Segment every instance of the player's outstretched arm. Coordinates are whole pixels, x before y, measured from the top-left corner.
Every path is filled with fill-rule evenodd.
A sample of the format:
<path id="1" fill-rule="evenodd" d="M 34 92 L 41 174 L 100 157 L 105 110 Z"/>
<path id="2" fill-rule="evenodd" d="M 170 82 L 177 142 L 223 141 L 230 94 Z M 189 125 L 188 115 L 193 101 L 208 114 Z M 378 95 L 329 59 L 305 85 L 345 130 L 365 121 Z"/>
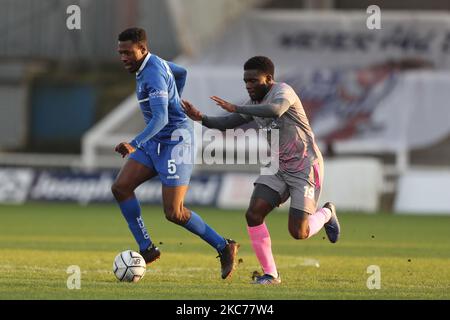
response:
<path id="1" fill-rule="evenodd" d="M 203 125 L 209 128 L 219 129 L 223 131 L 227 129 L 235 128 L 241 125 L 250 122 L 254 118 L 236 113 L 230 115 L 219 117 L 212 117 L 204 115 L 187 100 L 182 100 L 182 106 L 186 113 L 192 120 L 197 121 L 201 121 Z"/>
<path id="2" fill-rule="evenodd" d="M 184 68 L 172 62 L 167 62 L 175 78 L 176 85 L 180 98 L 181 96 L 186 82 L 187 76 L 187 70 Z"/>
<path id="3" fill-rule="evenodd" d="M 225 110 L 242 114 L 247 115 L 261 117 L 269 117 L 267 118 L 279 117 L 288 110 L 291 104 L 287 99 L 279 98 L 268 104 L 246 105 L 241 106 L 232 104 L 216 96 L 212 96 L 211 99 L 216 102 L 216 104 Z"/>
<path id="4" fill-rule="evenodd" d="M 188 101 L 183 99 L 181 105 L 186 115 L 190 118 L 195 121 L 201 121 L 203 116 L 201 112 L 193 105 Z"/>
<path id="5" fill-rule="evenodd" d="M 202 117 L 202 124 L 207 127 L 217 129 L 224 131 L 227 129 L 232 129 L 249 122 L 253 121 L 253 118 L 238 113 L 234 113 L 226 116 L 213 117 L 204 115 Z"/>

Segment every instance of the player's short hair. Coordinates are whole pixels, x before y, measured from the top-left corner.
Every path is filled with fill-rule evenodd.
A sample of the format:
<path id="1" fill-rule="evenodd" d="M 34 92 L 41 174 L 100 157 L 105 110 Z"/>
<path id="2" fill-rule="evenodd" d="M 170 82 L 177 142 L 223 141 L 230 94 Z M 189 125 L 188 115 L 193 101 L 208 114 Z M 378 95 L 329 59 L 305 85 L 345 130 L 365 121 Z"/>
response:
<path id="1" fill-rule="evenodd" d="M 246 61 L 244 65 L 244 70 L 258 70 L 263 72 L 266 74 L 270 74 L 273 78 L 275 69 L 273 62 L 267 57 L 263 56 L 254 56 Z"/>
<path id="2" fill-rule="evenodd" d="M 146 46 L 147 42 L 147 38 L 145 30 L 141 28 L 133 27 L 134 28 L 130 28 L 126 29 L 119 34 L 118 39 L 120 41 L 126 41 L 130 40 L 134 43 L 138 43 L 142 44 Z"/>

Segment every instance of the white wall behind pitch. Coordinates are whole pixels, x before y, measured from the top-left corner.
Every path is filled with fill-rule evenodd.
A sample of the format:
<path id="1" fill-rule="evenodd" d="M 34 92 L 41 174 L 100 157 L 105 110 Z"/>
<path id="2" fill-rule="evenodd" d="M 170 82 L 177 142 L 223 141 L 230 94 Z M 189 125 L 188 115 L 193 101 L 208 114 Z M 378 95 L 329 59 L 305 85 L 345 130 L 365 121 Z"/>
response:
<path id="1" fill-rule="evenodd" d="M 397 194 L 394 205 L 394 212 L 401 214 L 419 214 L 423 215 L 430 214 L 435 214 L 450 215 L 450 170 L 446 169 L 435 169 L 412 169 L 407 172 L 400 178 L 397 191 Z"/>
<path id="2" fill-rule="evenodd" d="M 357 211 L 368 213 L 375 213 L 379 208 L 379 204 L 383 183 L 383 172 L 382 165 L 379 160 L 370 158 L 345 158 L 341 159 L 325 159 L 324 172 L 325 172 L 320 204 L 331 201 L 335 204 L 338 210 Z"/>

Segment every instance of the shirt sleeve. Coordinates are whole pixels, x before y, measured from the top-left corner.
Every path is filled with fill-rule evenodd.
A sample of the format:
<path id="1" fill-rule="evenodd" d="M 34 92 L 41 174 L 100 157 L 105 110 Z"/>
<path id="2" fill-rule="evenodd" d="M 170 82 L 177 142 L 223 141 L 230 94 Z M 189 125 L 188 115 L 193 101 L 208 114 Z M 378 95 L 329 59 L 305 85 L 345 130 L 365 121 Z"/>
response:
<path id="1" fill-rule="evenodd" d="M 280 117 L 287 111 L 292 104 L 289 100 L 282 98 L 275 98 L 272 103 L 264 104 L 250 105 L 236 106 L 236 112 L 242 114 L 260 117 L 268 117 L 266 118 Z"/>
<path id="2" fill-rule="evenodd" d="M 202 117 L 202 124 L 207 127 L 210 128 L 218 129 L 222 131 L 234 128 L 246 123 L 253 121 L 253 118 L 249 116 L 237 113 L 233 113 L 227 116 L 215 117 L 211 117 L 204 115 Z"/>
<path id="3" fill-rule="evenodd" d="M 154 136 L 163 128 L 167 125 L 168 121 L 168 90 L 166 81 L 162 75 L 158 75 L 157 78 L 152 79 L 151 84 L 147 84 L 149 102 L 152 116 L 145 129 L 130 142 L 131 145 L 135 147 L 139 147 L 150 139 Z"/>
<path id="4" fill-rule="evenodd" d="M 179 93 L 180 98 L 181 96 L 186 82 L 187 76 L 187 70 L 184 68 L 172 62 L 167 62 L 174 76 L 178 93 Z"/>

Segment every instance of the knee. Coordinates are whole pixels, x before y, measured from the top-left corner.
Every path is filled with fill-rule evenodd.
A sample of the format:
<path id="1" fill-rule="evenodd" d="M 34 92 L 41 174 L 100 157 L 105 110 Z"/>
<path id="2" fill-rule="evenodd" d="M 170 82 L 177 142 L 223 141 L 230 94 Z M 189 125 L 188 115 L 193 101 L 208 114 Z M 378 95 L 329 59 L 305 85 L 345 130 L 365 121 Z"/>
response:
<path id="1" fill-rule="evenodd" d="M 166 206 L 165 208 L 164 206 L 164 211 L 166 219 L 171 222 L 179 225 L 183 225 L 187 223 L 188 219 L 185 217 L 183 208 L 177 208 L 173 206 Z"/>
<path id="2" fill-rule="evenodd" d="M 254 208 L 249 208 L 246 213 L 246 220 L 248 225 L 251 226 L 256 226 L 260 225 L 264 222 L 264 218 L 262 215 L 257 212 L 259 211 L 252 209 Z"/>
<path id="3" fill-rule="evenodd" d="M 124 184 L 117 181 L 115 181 L 111 187 L 111 191 L 114 196 L 117 200 L 119 200 L 124 197 L 126 197 L 129 193 L 129 188 Z M 132 193 L 132 190 L 131 191 Z"/>
<path id="4" fill-rule="evenodd" d="M 298 229 L 290 228 L 289 227 L 289 232 L 292 237 L 297 240 L 301 240 L 309 238 L 308 237 L 308 232 L 299 228 Z"/>

